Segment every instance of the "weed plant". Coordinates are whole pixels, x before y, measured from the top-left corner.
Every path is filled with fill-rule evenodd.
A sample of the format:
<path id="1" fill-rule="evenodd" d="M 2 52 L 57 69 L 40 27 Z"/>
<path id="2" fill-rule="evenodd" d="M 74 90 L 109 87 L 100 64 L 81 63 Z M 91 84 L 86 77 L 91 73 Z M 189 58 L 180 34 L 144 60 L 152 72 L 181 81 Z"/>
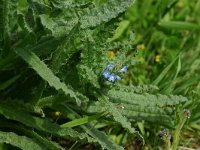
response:
<path id="1" fill-rule="evenodd" d="M 127 149 L 177 149 L 183 147 L 197 148 L 200 134 L 199 119 L 199 112 L 200 104 L 199 99 L 200 87 L 199 78 L 200 38 L 199 34 L 200 26 L 200 1 L 178 0 L 144 0 L 138 1 L 126 0 L 19 0 L 0 0 L 0 147 L 4 150 L 16 149 L 29 150 L 96 149 L 118 150 Z"/>

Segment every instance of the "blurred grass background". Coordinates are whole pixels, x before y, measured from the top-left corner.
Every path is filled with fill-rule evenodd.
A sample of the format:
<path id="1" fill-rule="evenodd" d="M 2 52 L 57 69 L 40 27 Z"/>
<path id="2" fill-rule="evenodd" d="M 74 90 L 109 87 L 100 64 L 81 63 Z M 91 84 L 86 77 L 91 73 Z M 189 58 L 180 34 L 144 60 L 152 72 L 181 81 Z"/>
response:
<path id="1" fill-rule="evenodd" d="M 134 44 L 138 52 L 136 56 L 137 60 L 140 62 L 132 67 L 127 78 L 127 83 L 132 84 L 153 84 L 158 86 L 163 94 L 180 94 L 188 97 L 192 99 L 192 103 L 187 103 L 184 107 L 190 108 L 192 115 L 181 133 L 181 141 L 180 145 L 183 145 L 187 147 L 194 148 L 200 147 L 200 98 L 200 33 L 200 0 L 190 1 L 192 0 L 137 0 L 134 5 L 130 7 L 126 13 L 124 18 L 120 25 L 122 26 L 124 37 L 132 31 L 135 33 L 135 39 Z M 155 125 L 148 125 L 144 123 L 139 123 L 138 126 L 143 134 L 148 144 L 144 149 L 153 149 L 158 148 L 158 131 L 160 128 Z M 137 143 L 132 143 L 133 147 L 137 147 Z M 172 134 L 173 130 L 170 131 Z"/>

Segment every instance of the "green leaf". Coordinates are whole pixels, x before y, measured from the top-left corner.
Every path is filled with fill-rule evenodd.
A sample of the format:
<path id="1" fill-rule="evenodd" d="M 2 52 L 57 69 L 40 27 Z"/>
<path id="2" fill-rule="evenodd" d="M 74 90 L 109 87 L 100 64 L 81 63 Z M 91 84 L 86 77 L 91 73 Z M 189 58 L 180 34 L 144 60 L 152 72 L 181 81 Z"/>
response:
<path id="1" fill-rule="evenodd" d="M 27 0 L 18 0 L 18 11 L 23 12 L 27 12 L 28 8 L 28 4 Z"/>
<path id="2" fill-rule="evenodd" d="M 133 2 L 133 0 L 109 0 L 104 4 L 98 7 L 96 7 L 88 11 L 87 14 L 84 15 L 80 18 L 81 28 L 86 29 L 86 28 L 95 27 L 101 24 L 109 21 L 114 18 L 115 18 L 121 13 L 125 11 Z"/>
<path id="3" fill-rule="evenodd" d="M 110 113 L 113 117 L 115 121 L 121 124 L 123 128 L 127 129 L 131 134 L 137 134 L 144 144 L 144 140 L 143 138 L 138 131 L 134 130 L 136 129 L 132 127 L 131 124 L 126 117 L 122 115 L 122 114 L 116 107 L 113 103 L 109 102 L 108 97 L 104 96 L 103 96 L 99 98 L 99 103 L 100 101 L 101 105 L 104 105 L 106 109 L 106 111 Z"/>
<path id="4" fill-rule="evenodd" d="M 114 85 L 116 86 L 112 87 L 112 90 L 118 90 L 126 92 L 135 93 L 141 94 L 142 93 L 154 92 L 159 90 L 160 89 L 156 86 L 154 85 L 150 85 L 150 84 L 148 85 L 136 85 L 138 86 L 130 85 L 131 86 L 123 85 Z"/>
<path id="5" fill-rule="evenodd" d="M 58 72 L 59 72 L 61 66 L 66 65 L 67 60 L 76 52 L 79 50 L 74 50 L 74 45 L 73 43 L 76 37 L 77 35 L 78 37 L 79 29 L 79 24 L 77 23 L 70 31 L 67 35 L 65 39 L 63 41 L 64 44 L 62 45 L 58 48 L 57 49 L 53 55 L 51 66 L 52 70 L 57 73 Z"/>
<path id="6" fill-rule="evenodd" d="M 41 107 L 41 108 L 50 107 L 56 104 L 62 103 L 62 102 L 66 101 L 66 97 L 58 95 L 53 95 L 51 96 L 45 97 L 38 100 L 36 106 Z"/>
<path id="7" fill-rule="evenodd" d="M 0 108 L 0 113 L 8 119 L 14 120 L 19 122 L 29 127 L 42 131 L 46 133 L 49 133 L 55 136 L 64 138 L 72 140 L 77 140 L 90 142 L 94 142 L 94 140 L 86 135 L 88 134 L 78 132 L 70 128 L 62 128 L 58 125 L 54 123 L 52 123 L 46 119 L 43 119 L 30 115 L 27 109 L 25 112 L 26 108 L 22 108 L 16 107 L 15 108 L 11 105 L 6 105 L 1 103 Z"/>
<path id="8" fill-rule="evenodd" d="M 176 61 L 179 57 L 178 57 L 172 61 L 160 74 L 153 82 L 154 85 L 158 85 L 166 75 Z"/>
<path id="9" fill-rule="evenodd" d="M 188 101 L 187 100 L 187 98 L 182 96 L 176 95 L 171 95 L 153 94 L 146 93 L 138 94 L 119 90 L 115 90 L 111 89 L 112 90 L 109 90 L 107 95 L 113 103 L 114 102 L 123 103 L 136 105 L 143 106 L 147 106 L 145 107 L 152 106 L 159 106 L 157 107 L 171 106 L 176 105 L 180 103 Z"/>
<path id="10" fill-rule="evenodd" d="M 31 136 L 35 138 L 38 140 L 42 143 L 47 147 L 49 148 L 47 149 L 58 150 L 64 150 L 60 145 L 43 137 L 37 134 L 36 132 L 32 131 L 29 133 L 33 135 Z"/>
<path id="11" fill-rule="evenodd" d="M 104 112 L 102 113 L 100 113 L 95 115 L 84 117 L 79 119 L 75 119 L 69 122 L 62 124 L 61 127 L 69 127 L 67 128 L 72 127 L 73 127 L 87 123 L 88 123 L 95 120 L 99 119 L 101 117 L 106 115 L 108 113 Z"/>
<path id="12" fill-rule="evenodd" d="M 159 124 L 166 122 L 169 122 L 173 120 L 172 114 L 173 112 L 173 108 L 169 107 L 162 107 L 162 108 L 154 106 L 147 106 L 149 107 L 127 104 L 122 103 L 120 104 L 121 108 L 123 105 L 122 114 L 124 115 L 128 118 L 135 121 L 137 120 L 138 121 L 147 120 L 145 121 L 159 122 Z"/>
<path id="13" fill-rule="evenodd" d="M 55 51 L 58 46 L 63 44 L 64 43 L 66 39 L 66 35 L 62 35 L 64 36 L 56 37 L 58 38 L 50 36 L 42 37 L 39 42 L 35 44 L 31 49 L 31 51 L 32 51 L 39 56 L 45 56 L 52 53 L 52 51 Z"/>
<path id="14" fill-rule="evenodd" d="M 80 125 L 81 128 L 88 134 L 96 140 L 96 142 L 97 142 L 101 145 L 102 149 L 106 149 L 111 150 L 115 149 L 118 150 L 123 150 L 123 148 L 112 141 L 111 141 L 105 133 L 94 128 L 93 124 L 88 123 L 84 125 Z M 67 105 L 54 105 L 50 108 L 53 108 L 60 111 L 61 112 L 66 116 L 72 120 L 74 120 L 81 117 L 80 115 L 79 115 L 68 107 Z"/>
<path id="15" fill-rule="evenodd" d="M 87 66 L 85 65 L 79 65 L 78 68 L 79 73 L 81 80 L 84 80 L 87 84 L 87 82 L 89 83 L 93 83 L 93 84 L 96 88 L 100 88 L 100 86 L 98 82 L 98 78 L 99 79 L 97 75 L 98 74 L 95 74 L 93 70 Z"/>
<path id="16" fill-rule="evenodd" d="M 1 119 L 2 123 L 0 125 L 1 127 L 5 127 L 11 129 L 12 129 L 21 133 L 22 133 L 30 138 L 35 141 L 42 146 L 43 146 L 43 149 L 56 150 L 64 150 L 61 146 L 54 142 L 49 140 L 44 137 L 41 136 L 34 131 L 33 131 L 28 128 L 24 128 L 23 126 L 16 123 L 16 124 L 11 123 L 13 122 L 3 120 L 3 122 Z"/>
<path id="17" fill-rule="evenodd" d="M 25 19 L 25 16 L 24 15 L 20 13 L 19 15 L 18 13 L 18 22 L 21 28 L 24 30 L 28 32 L 32 32 L 32 30 L 27 23 Z"/>
<path id="18" fill-rule="evenodd" d="M 175 75 L 174 76 L 173 80 L 172 80 L 167 83 L 168 87 L 167 85 L 166 87 L 163 91 L 167 94 L 173 93 L 172 92 L 174 89 L 176 84 L 176 80 L 178 75 L 181 70 L 181 59 L 179 55 L 178 62 L 178 63 Z"/>
<path id="19" fill-rule="evenodd" d="M 110 140 L 106 134 L 94 128 L 92 124 L 87 122 L 90 121 L 91 121 L 96 118 L 96 119 L 100 117 L 105 114 L 104 112 L 90 117 L 94 117 L 95 118 L 91 118 L 85 117 L 87 118 L 81 118 L 81 116 L 79 115 L 74 111 L 67 106 L 68 105 L 56 103 L 57 99 L 52 98 L 54 97 L 49 97 L 45 99 L 42 99 L 45 100 L 44 104 L 42 101 L 42 100 L 38 104 L 38 106 L 50 108 L 55 109 L 55 110 L 60 112 L 64 114 L 63 115 L 72 120 L 68 125 L 80 125 L 80 127 L 88 134 L 93 137 L 96 141 L 92 141 L 94 142 L 98 142 L 104 150 L 105 149 L 111 149 L 122 150 L 123 148 L 119 146 Z M 63 123 L 63 125 L 60 126 L 64 128 L 65 128 Z M 88 124 L 81 125 L 83 123 L 87 123 Z"/>
<path id="20" fill-rule="evenodd" d="M 11 145 L 21 148 L 23 150 L 42 150 L 46 149 L 45 146 L 42 145 L 38 142 L 33 139 L 31 139 L 25 136 L 20 136 L 12 132 L 4 132 L 0 131 L 0 142 L 3 143 L 11 144 Z"/>
<path id="21" fill-rule="evenodd" d="M 9 3 L 8 5 L 9 1 L 7 0 L 0 0 L 0 43 L 4 40 L 6 35 L 8 31 L 7 32 L 8 28 L 8 17 L 9 5 L 8 7 Z"/>
<path id="22" fill-rule="evenodd" d="M 1 143 L 0 141 L 0 149 L 3 150 L 5 149 L 3 149 L 4 147 L 4 143 Z"/>
<path id="23" fill-rule="evenodd" d="M 53 87 L 57 90 L 62 90 L 66 95 L 70 95 L 70 97 L 75 99 L 78 105 L 82 104 L 81 103 L 81 98 L 82 100 L 86 99 L 87 101 L 87 98 L 80 93 L 76 92 L 69 86 L 64 83 L 61 82 L 59 78 L 55 76 L 51 70 L 47 67 L 45 63 L 40 60 L 39 57 L 32 52 L 27 49 L 15 49 L 16 53 L 24 59 L 39 75 L 45 80 L 49 83 L 49 85 Z"/>
<path id="24" fill-rule="evenodd" d="M 83 130 L 84 128 L 86 132 L 99 142 L 99 143 L 102 147 L 102 149 L 115 150 L 121 150 L 125 149 L 123 147 L 118 145 L 109 139 L 108 140 L 108 135 L 105 134 L 105 133 L 94 128 L 91 128 L 93 127 L 89 125 L 85 127 L 83 125 Z"/>
<path id="25" fill-rule="evenodd" d="M 90 103 L 89 108 L 88 106 L 87 111 L 91 113 L 108 111 L 109 113 L 108 109 L 111 111 L 113 109 L 109 109 L 109 108 L 116 107 L 117 111 L 132 120 L 137 120 L 139 121 L 144 120 L 157 122 L 160 121 L 159 123 L 163 122 L 168 122 L 172 121 L 173 118 L 171 116 L 173 112 L 173 106 L 189 101 L 186 97 L 174 95 L 151 94 L 147 93 L 149 89 L 149 87 L 151 91 L 151 86 L 146 86 L 130 87 L 122 86 L 120 89 L 120 86 L 117 86 L 104 93 L 108 96 L 110 102 L 113 106 L 108 105 L 103 102 L 98 102 Z M 115 110 L 110 114 L 116 114 Z M 156 87 L 152 86 L 152 90 Z"/>
<path id="26" fill-rule="evenodd" d="M 188 22 L 176 21 L 163 21 L 159 22 L 159 25 L 162 27 L 171 29 L 182 30 L 198 30 L 200 29 L 199 25 L 192 23 Z"/>
<path id="27" fill-rule="evenodd" d="M 45 14 L 41 14 L 43 15 L 40 15 L 41 22 L 43 26 L 51 31 L 53 36 L 58 37 L 64 34 L 65 35 L 69 33 L 73 28 L 77 23 L 78 25 L 78 19 L 75 19 L 71 21 L 65 22 L 64 19 L 60 19 L 60 20 L 52 18 L 49 18 L 51 17 Z"/>
<path id="28" fill-rule="evenodd" d="M 128 20 L 124 20 L 121 22 L 120 23 L 118 27 L 115 32 L 114 36 L 109 40 L 110 42 L 115 40 L 121 37 L 124 32 L 128 27 L 130 23 L 130 21 Z"/>
<path id="29" fill-rule="evenodd" d="M 7 88 L 17 80 L 20 78 L 20 75 L 16 75 L 18 76 L 15 76 L 6 81 L 2 83 L 0 83 L 0 90 L 3 90 Z"/>
<path id="30" fill-rule="evenodd" d="M 129 103 L 129 104 L 117 101 L 118 102 L 113 102 L 113 104 L 118 110 L 122 115 L 127 117 L 129 121 L 142 121 L 142 120 L 155 122 L 159 122 L 159 124 L 172 121 L 173 117 L 171 116 L 173 112 L 173 108 L 167 106 L 165 107 L 149 106 L 137 105 Z M 87 111 L 91 113 L 102 112 L 106 111 L 106 109 L 104 105 L 98 102 L 93 103 L 95 104 L 90 104 L 90 105 L 87 109 Z"/>

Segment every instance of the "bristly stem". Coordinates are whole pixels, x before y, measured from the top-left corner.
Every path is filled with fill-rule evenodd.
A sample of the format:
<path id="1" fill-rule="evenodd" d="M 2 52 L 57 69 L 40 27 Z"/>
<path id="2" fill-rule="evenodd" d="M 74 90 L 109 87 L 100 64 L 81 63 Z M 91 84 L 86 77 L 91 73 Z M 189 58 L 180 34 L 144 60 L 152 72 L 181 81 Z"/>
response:
<path id="1" fill-rule="evenodd" d="M 176 150 L 178 146 L 180 139 L 180 134 L 181 130 L 187 119 L 188 118 L 190 117 L 190 111 L 186 109 L 184 109 L 182 114 L 180 116 L 180 120 L 177 126 L 176 127 L 174 134 L 174 139 L 172 145 L 172 150 Z"/>
<path id="2" fill-rule="evenodd" d="M 165 130 L 167 129 L 163 129 L 160 133 L 161 139 L 165 142 L 166 146 L 166 150 L 171 150 L 171 143 L 170 138 L 171 140 L 171 135 Z"/>
<path id="3" fill-rule="evenodd" d="M 171 150 L 171 145 L 170 138 L 168 138 L 166 142 L 167 147 L 166 148 L 167 150 Z"/>

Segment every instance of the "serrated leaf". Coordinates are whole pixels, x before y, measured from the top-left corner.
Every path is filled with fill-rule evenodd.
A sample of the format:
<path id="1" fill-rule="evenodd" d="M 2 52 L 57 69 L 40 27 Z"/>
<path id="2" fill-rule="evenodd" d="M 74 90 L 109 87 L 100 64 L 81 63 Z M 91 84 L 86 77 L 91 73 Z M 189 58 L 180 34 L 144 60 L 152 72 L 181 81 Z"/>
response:
<path id="1" fill-rule="evenodd" d="M 54 72 L 59 72 L 61 66 L 66 65 L 67 60 L 76 52 L 78 51 L 76 50 L 74 50 L 74 45 L 71 43 L 73 43 L 75 38 L 79 32 L 78 31 L 79 24 L 78 24 L 74 25 L 74 26 L 66 37 L 63 43 L 65 42 L 65 44 L 64 45 L 59 47 L 54 54 L 53 57 L 51 65 L 51 69 L 52 68 Z"/>
<path id="2" fill-rule="evenodd" d="M 87 134 L 78 132 L 70 128 L 62 128 L 58 125 L 50 122 L 46 119 L 41 119 L 37 117 L 33 116 L 28 113 L 28 110 L 26 111 L 21 108 L 13 108 L 12 104 L 11 106 L 3 104 L 1 104 L 0 107 L 0 113 L 8 119 L 14 120 L 20 122 L 25 125 L 29 127 L 31 127 L 44 132 L 49 133 L 55 136 L 62 137 L 68 139 L 75 140 L 79 140 L 84 141 L 93 142 L 93 139 L 87 136 Z"/>
<path id="3" fill-rule="evenodd" d="M 80 19 L 81 24 L 81 28 L 85 29 L 88 28 L 97 26 L 101 24 L 102 23 L 107 22 L 114 18 L 115 18 L 121 13 L 125 11 L 133 2 L 133 0 L 111 0 L 106 3 L 100 6 L 101 7 L 96 7 L 88 11 L 87 14 L 83 15 Z"/>
<path id="4" fill-rule="evenodd" d="M 18 23 L 22 29 L 28 32 L 32 32 L 32 30 L 27 23 L 25 19 L 25 16 L 24 15 L 20 13 L 19 15 L 18 13 Z"/>
<path id="5" fill-rule="evenodd" d="M 47 148 L 43 145 L 42 145 L 38 142 L 25 136 L 20 136 L 12 132 L 4 132 L 0 131 L 0 144 L 1 142 L 3 143 L 10 144 L 17 147 L 22 149 L 23 150 L 43 150 Z"/>
<path id="6" fill-rule="evenodd" d="M 78 22 L 78 19 L 76 19 L 66 22 L 65 21 L 61 19 L 59 20 L 55 20 L 49 16 L 45 14 L 41 14 L 43 15 L 40 15 L 41 22 L 45 28 L 49 29 L 52 33 L 53 36 L 58 37 L 61 35 L 67 35 Z"/>
<path id="7" fill-rule="evenodd" d="M 114 101 L 114 102 L 131 104 L 135 105 L 144 106 L 160 106 L 158 107 L 171 106 L 176 105 L 180 103 L 188 101 L 187 100 L 187 98 L 182 96 L 174 95 L 169 95 L 155 94 L 155 95 L 147 93 L 140 94 L 129 92 L 127 92 L 119 90 L 109 90 L 108 93 L 108 97 L 110 97 L 110 100 Z"/>
<path id="8" fill-rule="evenodd" d="M 81 99 L 86 99 L 84 100 L 88 99 L 80 93 L 74 91 L 71 87 L 66 85 L 66 84 L 61 82 L 59 78 L 55 76 L 51 70 L 47 67 L 45 63 L 40 60 L 39 57 L 32 52 L 27 49 L 15 49 L 15 50 L 19 56 L 21 56 L 36 72 L 45 80 L 49 83 L 49 85 L 53 87 L 57 90 L 62 90 L 66 95 L 70 95 L 70 97 L 75 99 L 78 105 L 82 104 L 81 103 Z"/>
<path id="9" fill-rule="evenodd" d="M 143 120 L 150 121 L 157 121 L 159 120 L 163 122 L 168 122 L 172 120 L 173 119 L 171 115 L 172 115 L 173 111 L 173 108 L 169 107 L 162 107 L 162 108 L 155 106 L 142 106 L 130 104 L 128 104 L 121 102 L 113 102 L 113 104 L 118 110 L 121 114 L 125 116 L 129 119 L 135 119 L 135 121 L 139 121 Z M 87 109 L 88 112 L 93 113 L 98 112 L 102 112 L 106 111 L 105 105 L 102 104 L 98 102 L 94 102 L 96 103 L 90 104 L 90 105 Z"/>
<path id="10" fill-rule="evenodd" d="M 88 81 L 89 83 L 93 83 L 93 84 L 96 88 L 100 88 L 100 86 L 98 82 L 98 77 L 94 72 L 92 69 L 85 65 L 80 65 L 78 66 L 79 70 L 79 73 L 81 77 L 82 80 L 85 80 L 85 82 Z"/>
<path id="11" fill-rule="evenodd" d="M 136 129 L 132 127 L 131 124 L 125 116 L 122 116 L 122 114 L 116 107 L 113 103 L 109 102 L 108 98 L 104 96 L 100 98 L 99 97 L 99 102 L 103 104 L 101 105 L 104 105 L 106 109 L 106 111 L 110 113 L 113 117 L 115 121 L 121 124 L 123 128 L 127 129 L 131 134 L 137 134 L 144 144 L 144 140 L 143 138 L 138 131 L 134 130 Z"/>

